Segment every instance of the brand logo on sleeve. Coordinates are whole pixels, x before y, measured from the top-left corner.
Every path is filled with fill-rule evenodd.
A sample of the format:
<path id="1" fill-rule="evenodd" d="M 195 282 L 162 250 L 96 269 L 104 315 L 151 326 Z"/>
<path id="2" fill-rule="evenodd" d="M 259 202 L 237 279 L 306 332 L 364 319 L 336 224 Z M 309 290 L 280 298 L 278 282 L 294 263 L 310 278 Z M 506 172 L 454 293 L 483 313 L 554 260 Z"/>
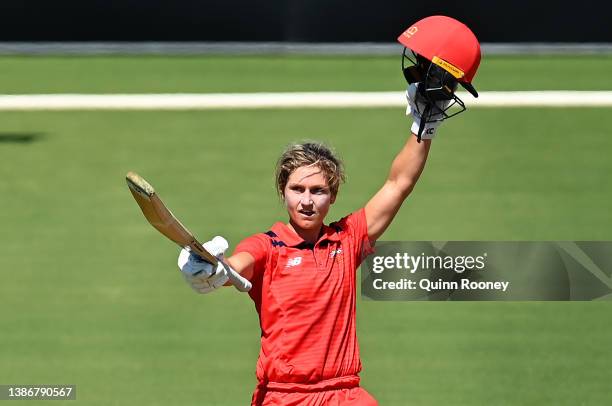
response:
<path id="1" fill-rule="evenodd" d="M 330 253 L 330 258 L 332 258 L 340 254 L 342 254 L 342 252 L 343 252 L 341 248 L 335 250 L 332 250 Z"/>

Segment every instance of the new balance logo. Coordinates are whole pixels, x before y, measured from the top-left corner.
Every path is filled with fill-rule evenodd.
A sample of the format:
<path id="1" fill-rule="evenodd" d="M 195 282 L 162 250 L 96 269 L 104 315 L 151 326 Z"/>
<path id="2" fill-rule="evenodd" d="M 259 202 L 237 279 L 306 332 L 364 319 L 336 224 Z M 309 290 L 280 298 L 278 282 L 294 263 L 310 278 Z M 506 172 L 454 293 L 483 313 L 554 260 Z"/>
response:
<path id="1" fill-rule="evenodd" d="M 293 267 L 301 264 L 302 260 L 302 257 L 297 257 L 290 259 L 287 261 L 286 268 Z"/>

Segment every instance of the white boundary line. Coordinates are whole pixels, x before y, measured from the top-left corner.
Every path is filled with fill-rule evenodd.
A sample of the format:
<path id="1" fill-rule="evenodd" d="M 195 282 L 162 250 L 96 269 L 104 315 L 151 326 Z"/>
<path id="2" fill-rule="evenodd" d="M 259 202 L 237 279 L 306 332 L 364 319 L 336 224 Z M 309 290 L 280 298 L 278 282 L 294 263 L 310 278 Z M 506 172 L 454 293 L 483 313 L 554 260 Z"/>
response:
<path id="1" fill-rule="evenodd" d="M 232 55 L 271 55 L 275 54 L 318 55 L 397 55 L 401 54 L 402 46 L 395 42 L 374 43 L 370 42 L 356 43 L 311 43 L 277 42 L 175 42 L 168 41 L 157 42 L 41 42 L 0 42 L 0 55 L 164 55 L 207 55 L 211 54 Z M 612 43 L 544 43 L 540 42 L 512 43 L 485 43 L 480 44 L 484 55 L 503 54 L 539 54 L 587 55 L 612 54 Z"/>
<path id="2" fill-rule="evenodd" d="M 41 110 L 171 110 L 234 109 L 289 108 L 341 108 L 364 107 L 402 107 L 406 105 L 404 92 L 302 92 L 298 93 L 230 93 L 208 94 L 56 94 L 12 95 L 0 95 L 0 111 Z M 506 92 L 491 91 L 482 93 L 477 100 L 467 93 L 460 93 L 460 97 L 470 107 L 612 107 L 612 91 L 518 91 Z"/>

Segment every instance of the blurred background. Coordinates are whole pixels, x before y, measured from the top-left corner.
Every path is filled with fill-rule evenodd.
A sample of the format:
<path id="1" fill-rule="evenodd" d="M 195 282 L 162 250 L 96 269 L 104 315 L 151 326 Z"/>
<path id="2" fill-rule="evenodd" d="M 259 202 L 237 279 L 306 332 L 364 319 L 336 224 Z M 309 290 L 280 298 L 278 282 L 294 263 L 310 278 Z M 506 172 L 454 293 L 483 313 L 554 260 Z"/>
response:
<path id="1" fill-rule="evenodd" d="M 259 41 L 314 42 L 367 42 L 388 43 L 413 22 L 430 15 L 442 14 L 452 16 L 468 25 L 483 42 L 588 42 L 603 43 L 612 41 L 607 17 L 612 10 L 611 4 L 599 1 L 583 1 L 579 7 L 560 7 L 558 3 L 550 0 L 541 1 L 515 0 L 510 7 L 483 0 L 470 1 L 458 3 L 447 0 L 431 2 L 402 2 L 395 0 L 384 0 L 375 2 L 340 0 L 324 1 L 274 0 L 263 2 L 255 2 L 244 0 L 221 1 L 215 0 L 178 0 L 171 2 L 159 0 L 104 1 L 96 0 L 85 1 L 61 0 L 51 2 L 40 0 L 6 1 L 1 6 L 3 24 L 0 28 L 0 35 L 3 41 Z"/>
<path id="2" fill-rule="evenodd" d="M 283 92 L 402 92 L 406 85 L 400 70 L 401 47 L 394 39 L 416 20 L 432 14 L 450 15 L 469 25 L 483 44 L 483 60 L 473 85 L 485 96 L 492 91 L 572 91 L 573 106 L 475 107 L 445 123 L 435 140 L 426 171 L 382 240 L 554 240 L 612 240 L 612 182 L 610 96 L 612 89 L 612 31 L 607 21 L 610 5 L 596 1 L 565 8 L 552 1 L 433 3 L 341 1 L 200 1 L 54 2 L 2 1 L 0 36 L 0 384 L 77 384 L 77 403 L 91 405 L 247 405 L 256 382 L 254 372 L 259 346 L 259 324 L 251 299 L 229 288 L 204 297 L 193 293 L 176 270 L 177 248 L 157 234 L 146 222 L 125 186 L 124 174 L 133 169 L 151 181 L 170 208 L 202 239 L 224 234 L 233 248 L 245 236 L 264 231 L 286 215 L 274 192 L 274 162 L 288 143 L 304 139 L 324 140 L 336 149 L 347 165 L 348 178 L 328 218 L 332 221 L 364 205 L 385 179 L 391 161 L 409 135 L 410 123 L 401 106 L 346 108 L 196 108 L 172 109 L 60 107 L 53 100 L 31 107 L 40 95 L 154 95 Z M 358 301 L 358 329 L 363 363 L 362 384 L 384 405 L 529 405 L 603 405 L 611 403 L 610 302 L 380 302 Z"/>

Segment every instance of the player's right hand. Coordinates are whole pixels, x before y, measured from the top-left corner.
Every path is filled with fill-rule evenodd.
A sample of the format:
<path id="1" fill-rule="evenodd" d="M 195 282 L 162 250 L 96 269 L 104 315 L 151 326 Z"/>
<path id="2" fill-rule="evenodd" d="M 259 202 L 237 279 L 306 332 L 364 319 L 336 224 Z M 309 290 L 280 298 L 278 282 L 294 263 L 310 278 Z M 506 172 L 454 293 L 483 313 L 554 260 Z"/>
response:
<path id="1" fill-rule="evenodd" d="M 229 280 L 227 271 L 222 261 L 224 253 L 228 246 L 227 241 L 222 237 L 218 236 L 202 245 L 206 250 L 219 259 L 219 263 L 215 266 L 204 260 L 199 257 L 186 248 L 180 251 L 178 261 L 178 265 L 187 283 L 196 291 L 203 294 L 212 292 L 225 284 Z"/>
<path id="2" fill-rule="evenodd" d="M 427 120 L 420 138 L 425 139 L 433 139 L 438 128 L 444 119 L 446 117 L 442 113 L 450 103 L 450 100 L 439 101 L 435 102 L 436 107 L 429 107 L 435 109 L 429 117 L 421 117 L 429 103 L 418 91 L 419 82 L 416 82 L 409 85 L 406 92 L 406 96 L 408 104 L 406 112 L 406 115 L 411 115 L 413 119 L 413 124 L 410 130 L 417 135 L 423 119 Z"/>

